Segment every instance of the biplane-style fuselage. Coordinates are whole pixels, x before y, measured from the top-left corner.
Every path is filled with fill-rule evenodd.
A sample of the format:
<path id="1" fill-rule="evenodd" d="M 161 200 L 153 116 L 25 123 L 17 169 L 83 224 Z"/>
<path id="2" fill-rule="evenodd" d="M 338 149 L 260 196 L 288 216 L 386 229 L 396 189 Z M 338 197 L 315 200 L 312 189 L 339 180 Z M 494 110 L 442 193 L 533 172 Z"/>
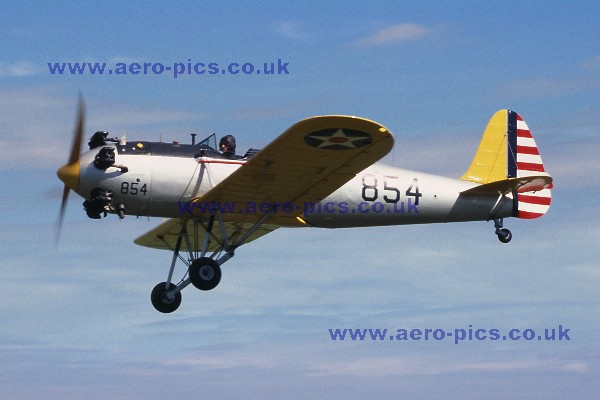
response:
<path id="1" fill-rule="evenodd" d="M 99 218 L 106 213 L 171 218 L 134 241 L 139 245 L 174 251 L 167 281 L 157 285 L 152 293 L 152 303 L 160 312 L 172 312 L 180 305 L 181 290 L 191 283 L 199 289 L 210 290 L 220 282 L 221 265 L 230 259 L 241 245 L 281 227 L 313 227 L 334 228 L 493 220 L 498 238 L 506 244 L 513 235 L 503 227 L 503 217 L 537 218 L 549 209 L 552 179 L 545 171 L 537 146 L 525 122 L 514 112 L 502 109 L 491 118 L 473 162 L 463 177 L 455 179 L 402 169 L 377 163 L 393 147 L 393 137 L 385 127 L 363 118 L 340 116 L 314 117 L 298 122 L 263 150 L 250 150 L 244 157 L 226 156 L 217 151 L 214 135 L 195 145 L 138 141 L 106 142 L 101 135 L 91 139 L 89 151 L 77 156 L 83 129 L 83 113 L 81 109 L 76 137 L 69 162 L 57 172 L 65 184 L 62 213 L 69 187 L 85 199 L 84 207 L 91 218 Z M 185 261 L 188 276 L 176 285 L 172 280 L 177 257 Z M 187 262 L 179 253 L 188 252 Z"/>

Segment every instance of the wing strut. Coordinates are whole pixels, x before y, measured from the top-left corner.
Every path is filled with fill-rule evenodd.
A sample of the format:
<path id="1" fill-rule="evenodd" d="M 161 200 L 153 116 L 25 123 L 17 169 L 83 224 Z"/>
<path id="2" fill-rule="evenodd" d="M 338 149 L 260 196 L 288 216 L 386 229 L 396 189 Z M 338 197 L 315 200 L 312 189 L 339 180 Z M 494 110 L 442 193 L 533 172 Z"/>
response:
<path id="1" fill-rule="evenodd" d="M 210 236 L 214 222 L 214 214 L 212 214 L 209 218 L 208 226 L 206 229 L 206 233 L 207 233 L 204 238 L 204 242 L 201 251 L 201 257 L 204 257 L 207 251 L 209 243 L 210 243 Z M 198 224 L 196 223 L 195 222 L 195 226 L 196 230 L 198 228 Z M 198 237 L 197 234 L 196 237 Z"/>
<path id="2" fill-rule="evenodd" d="M 162 241 L 165 247 L 174 252 L 168 274 L 167 280 L 156 285 L 151 294 L 152 305 L 160 312 L 167 313 L 175 311 L 181 303 L 181 291 L 191 284 L 197 288 L 206 291 L 214 289 L 219 283 L 221 278 L 221 265 L 233 257 L 236 249 L 246 243 L 264 224 L 267 219 L 273 213 L 273 207 L 259 219 L 251 224 L 238 224 L 232 229 L 232 225 L 224 222 L 221 211 L 217 209 L 212 210 L 206 225 L 198 218 L 191 220 L 181 220 L 181 227 L 173 249 L 162 235 L 157 236 L 158 240 Z M 175 285 L 172 281 L 177 260 L 181 260 L 186 267 L 186 272 L 180 282 Z M 188 232 L 187 225 L 191 221 L 194 225 L 193 245 Z M 198 242 L 198 231 L 201 227 L 205 234 L 201 248 Z M 213 250 L 209 250 L 211 237 L 215 238 L 220 244 Z M 180 255 L 184 241 L 188 254 L 188 260 Z M 220 237 L 215 235 L 214 228 L 216 218 L 220 228 Z"/>

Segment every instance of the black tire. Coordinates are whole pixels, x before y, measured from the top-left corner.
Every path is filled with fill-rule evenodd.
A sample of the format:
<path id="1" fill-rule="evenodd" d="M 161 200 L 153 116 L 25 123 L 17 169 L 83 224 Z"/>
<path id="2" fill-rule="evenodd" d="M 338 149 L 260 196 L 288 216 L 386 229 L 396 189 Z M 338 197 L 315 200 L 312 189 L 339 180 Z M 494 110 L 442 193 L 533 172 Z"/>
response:
<path id="1" fill-rule="evenodd" d="M 505 228 L 503 230 L 502 228 L 498 234 L 498 238 L 502 243 L 506 243 L 510 242 L 512 238 L 512 234 L 511 231 Z"/>
<path id="2" fill-rule="evenodd" d="M 166 295 L 167 291 L 166 286 L 166 282 L 161 282 L 154 287 L 151 294 L 151 300 L 152 304 L 156 310 L 162 313 L 170 313 L 178 309 L 181 303 L 182 297 L 180 292 L 176 293 L 173 299 L 170 300 Z M 174 289 L 177 287 L 172 282 L 169 287 L 169 291 Z"/>
<path id="3" fill-rule="evenodd" d="M 191 283 L 198 289 L 201 290 L 206 291 L 214 289 L 219 283 L 221 279 L 221 269 L 218 263 L 214 260 L 208 257 L 203 257 L 195 260 L 189 267 L 189 275 Z"/>

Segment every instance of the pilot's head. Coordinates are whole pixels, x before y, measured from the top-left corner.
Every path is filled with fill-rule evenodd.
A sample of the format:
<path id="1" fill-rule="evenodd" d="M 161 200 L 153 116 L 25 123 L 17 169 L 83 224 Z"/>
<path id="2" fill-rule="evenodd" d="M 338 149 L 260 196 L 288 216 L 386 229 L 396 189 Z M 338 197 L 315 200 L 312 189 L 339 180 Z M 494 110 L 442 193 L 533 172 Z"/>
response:
<path id="1" fill-rule="evenodd" d="M 235 155 L 236 145 L 234 136 L 230 135 L 226 135 L 220 140 L 219 145 L 219 149 L 226 155 Z"/>

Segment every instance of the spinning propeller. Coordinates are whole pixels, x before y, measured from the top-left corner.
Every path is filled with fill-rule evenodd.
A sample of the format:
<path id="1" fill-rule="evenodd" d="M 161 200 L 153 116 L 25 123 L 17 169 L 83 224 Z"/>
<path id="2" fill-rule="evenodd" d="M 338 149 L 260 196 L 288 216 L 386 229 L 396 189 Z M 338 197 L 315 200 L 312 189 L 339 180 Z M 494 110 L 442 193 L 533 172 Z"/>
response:
<path id="1" fill-rule="evenodd" d="M 80 169 L 79 158 L 84 127 L 85 111 L 85 104 L 83 98 L 80 92 L 78 100 L 78 108 L 77 117 L 73 140 L 70 155 L 67 163 L 58 169 L 57 174 L 60 180 L 65 184 L 63 189 L 62 200 L 59 215 L 56 233 L 56 243 L 58 243 L 67 202 L 70 190 L 76 190 L 78 186 L 79 182 Z"/>

